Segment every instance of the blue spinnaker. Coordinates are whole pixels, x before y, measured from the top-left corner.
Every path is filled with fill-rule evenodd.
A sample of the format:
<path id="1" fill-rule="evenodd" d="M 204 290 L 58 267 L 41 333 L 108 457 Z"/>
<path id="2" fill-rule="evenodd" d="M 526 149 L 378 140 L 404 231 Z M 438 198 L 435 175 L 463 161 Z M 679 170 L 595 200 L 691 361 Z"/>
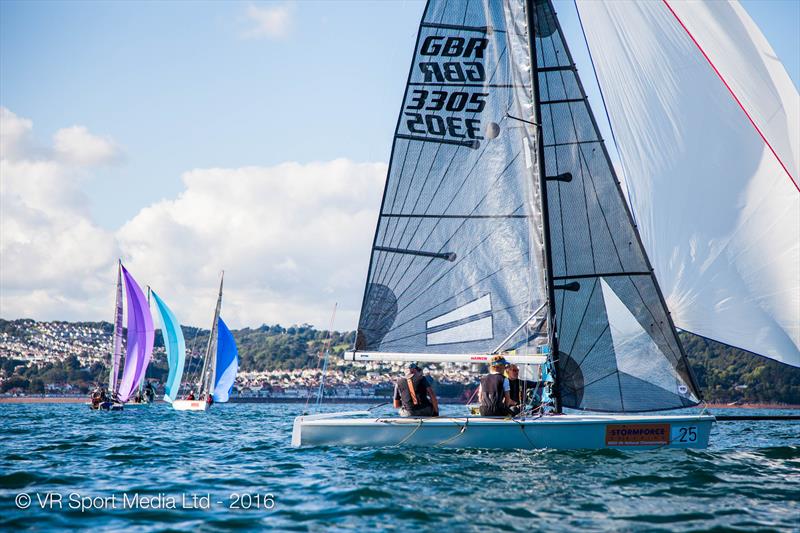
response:
<path id="1" fill-rule="evenodd" d="M 220 316 L 218 323 L 218 333 L 216 361 L 216 377 L 213 397 L 215 402 L 223 403 L 228 401 L 230 392 L 232 390 L 238 368 L 238 352 L 234 338 L 232 334 Z"/>
<path id="2" fill-rule="evenodd" d="M 169 372 L 167 380 L 165 384 L 165 391 L 164 400 L 170 402 L 174 401 L 178 395 L 185 363 L 185 342 L 180 324 L 172 312 L 158 295 L 154 291 L 150 291 L 154 299 L 161 320 L 162 330 L 169 368 Z"/>

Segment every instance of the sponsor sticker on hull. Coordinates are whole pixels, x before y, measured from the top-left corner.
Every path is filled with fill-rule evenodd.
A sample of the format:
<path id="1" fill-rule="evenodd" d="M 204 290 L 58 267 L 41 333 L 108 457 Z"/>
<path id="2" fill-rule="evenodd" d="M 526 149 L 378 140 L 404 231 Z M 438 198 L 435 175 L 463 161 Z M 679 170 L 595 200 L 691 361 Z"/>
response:
<path id="1" fill-rule="evenodd" d="M 606 426 L 605 444 L 608 446 L 648 446 L 665 445 L 669 444 L 670 430 L 670 424 L 666 423 L 658 423 L 656 424 L 610 424 Z"/>

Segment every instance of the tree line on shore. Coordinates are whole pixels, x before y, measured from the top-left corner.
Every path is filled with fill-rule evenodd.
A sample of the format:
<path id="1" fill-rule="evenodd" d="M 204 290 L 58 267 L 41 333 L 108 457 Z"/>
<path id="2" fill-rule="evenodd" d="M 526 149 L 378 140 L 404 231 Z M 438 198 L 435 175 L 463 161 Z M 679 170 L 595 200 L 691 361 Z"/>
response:
<path id="1" fill-rule="evenodd" d="M 772 361 L 689 333 L 681 332 L 681 338 L 691 365 L 706 401 L 714 403 L 727 403 L 731 402 L 800 404 L 800 369 Z M 355 332 L 329 332 L 304 324 L 286 328 L 279 325 L 263 325 L 257 328 L 245 328 L 233 331 L 238 346 L 241 371 L 290 370 L 319 367 L 319 355 L 329 346 L 331 356 L 336 357 L 353 345 Z M 58 361 L 28 366 L 22 358 L 0 356 L 0 392 L 18 389 L 35 394 L 42 394 L 49 383 L 69 383 L 83 393 L 96 383 L 107 381 L 108 370 L 105 362 L 96 362 L 88 366 L 81 365 L 80 359 L 73 353 Z M 198 328 L 183 327 L 187 350 L 196 358 L 205 348 L 210 332 Z M 31 332 L 20 326 L 19 321 L 0 320 L 0 333 L 7 333 L 18 342 L 24 342 Z M 148 378 L 164 381 L 168 372 L 165 357 L 155 356 L 148 371 Z M 80 323 L 88 326 L 101 328 L 111 334 L 111 325 L 107 323 Z M 156 347 L 163 347 L 163 339 L 157 330 Z"/>

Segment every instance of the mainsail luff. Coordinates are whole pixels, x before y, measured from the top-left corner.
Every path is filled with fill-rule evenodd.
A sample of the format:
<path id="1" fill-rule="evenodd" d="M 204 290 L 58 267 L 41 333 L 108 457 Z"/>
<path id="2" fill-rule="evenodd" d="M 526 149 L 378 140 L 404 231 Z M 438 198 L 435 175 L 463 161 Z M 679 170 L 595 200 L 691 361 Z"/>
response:
<path id="1" fill-rule="evenodd" d="M 527 0 L 525 5 L 532 84 L 532 91 L 531 98 L 534 103 L 535 114 L 534 119 L 536 131 L 536 145 L 537 149 L 534 170 L 534 181 L 538 182 L 540 190 L 540 205 L 543 223 L 543 248 L 545 281 L 547 289 L 547 332 L 549 348 L 550 371 L 553 379 L 553 406 L 556 413 L 562 413 L 561 391 L 559 379 L 560 372 L 557 364 L 559 349 L 556 314 L 556 303 L 553 279 L 553 270 L 552 251 L 547 190 L 547 176 L 545 164 L 544 139 L 542 128 L 542 112 L 539 95 L 540 95 L 538 69 L 536 62 L 536 29 L 534 0 Z"/>
<path id="2" fill-rule="evenodd" d="M 560 241 L 561 248 L 554 258 L 554 281 L 558 282 L 556 300 L 561 346 L 558 354 L 559 388 L 565 406 L 586 409 L 630 412 L 684 407 L 696 404 L 700 394 L 622 191 L 550 0 L 536 0 L 537 73 L 540 91 L 536 96 L 543 111 L 545 159 L 554 177 L 547 179 L 551 237 Z M 563 341 L 571 336 L 572 343 L 565 346 Z"/>
<path id="3" fill-rule="evenodd" d="M 112 337 L 111 366 L 109 380 L 109 394 L 114 395 L 117 391 L 117 386 L 119 371 L 119 365 L 122 352 L 123 330 L 123 310 L 122 277 L 122 268 L 121 261 L 118 261 L 118 274 L 116 288 L 115 309 L 113 331 Z"/>
<path id="4" fill-rule="evenodd" d="M 204 363 L 199 386 L 199 398 L 204 399 L 213 393 L 216 376 L 216 359 L 218 328 L 218 324 L 221 308 L 224 275 L 224 271 L 221 275 L 218 297 L 215 309 L 215 313 L 204 359 Z"/>

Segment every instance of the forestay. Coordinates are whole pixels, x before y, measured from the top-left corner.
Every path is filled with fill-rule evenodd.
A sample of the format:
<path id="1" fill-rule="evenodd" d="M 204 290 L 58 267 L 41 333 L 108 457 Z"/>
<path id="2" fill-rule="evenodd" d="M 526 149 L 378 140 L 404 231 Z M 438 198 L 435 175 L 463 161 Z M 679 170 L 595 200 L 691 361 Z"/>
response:
<path id="1" fill-rule="evenodd" d="M 738 2 L 691 2 L 668 0 L 647 2 L 590 0 L 578 4 L 620 152 L 627 185 L 642 237 L 677 326 L 690 332 L 800 367 L 800 196 L 800 96 L 768 42 Z"/>
<path id="2" fill-rule="evenodd" d="M 695 405 L 699 397 L 688 365 L 635 228 L 551 3 L 546 0 L 536 0 L 535 44 L 544 159 L 543 170 L 546 180 L 558 344 L 557 381 L 563 406 L 583 409 L 624 412 L 677 408 Z"/>
<path id="3" fill-rule="evenodd" d="M 532 118 L 530 67 L 523 1 L 431 0 L 425 9 L 394 140 L 392 155 L 371 257 L 356 342 L 356 351 L 407 353 L 474 354 L 490 352 L 544 304 L 546 293 L 543 277 L 541 223 L 536 206 L 538 186 L 532 172 L 533 129 L 525 121 Z M 507 346 L 527 346 L 527 326 Z"/>

